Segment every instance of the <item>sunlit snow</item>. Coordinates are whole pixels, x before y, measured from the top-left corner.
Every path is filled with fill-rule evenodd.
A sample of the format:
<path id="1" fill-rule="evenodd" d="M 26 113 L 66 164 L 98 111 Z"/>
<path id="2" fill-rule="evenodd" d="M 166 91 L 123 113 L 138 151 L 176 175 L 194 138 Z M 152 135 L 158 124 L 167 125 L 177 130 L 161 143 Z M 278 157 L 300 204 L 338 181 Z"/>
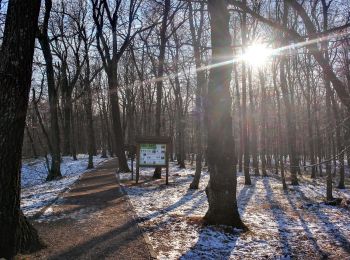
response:
<path id="1" fill-rule="evenodd" d="M 251 231 L 244 233 L 224 227 L 203 227 L 200 220 L 206 213 L 208 206 L 204 189 L 209 179 L 209 174 L 203 171 L 199 190 L 188 190 L 194 174 L 194 169 L 179 169 L 172 164 L 170 170 L 172 177 L 168 188 L 164 183 L 164 179 L 157 181 L 150 181 L 153 174 L 153 169 L 141 169 L 141 178 L 146 181 L 138 186 L 124 183 L 124 187 L 137 213 L 139 222 L 148 235 L 157 254 L 160 259 L 267 259 L 289 259 L 293 258 L 304 259 L 319 259 L 327 256 L 335 258 L 350 254 L 350 212 L 348 207 L 340 207 L 328 206 L 323 203 L 325 192 L 324 184 L 318 182 L 310 183 L 303 181 L 299 187 L 289 187 L 288 192 L 284 192 L 280 181 L 277 176 L 265 177 L 252 177 L 253 186 L 244 186 L 244 176 L 239 173 L 237 197 L 239 205 L 239 211 L 245 223 Z M 349 190 L 335 190 L 334 195 L 338 197 L 349 198 Z M 119 178 L 122 182 L 130 178 L 130 174 L 120 174 Z"/>

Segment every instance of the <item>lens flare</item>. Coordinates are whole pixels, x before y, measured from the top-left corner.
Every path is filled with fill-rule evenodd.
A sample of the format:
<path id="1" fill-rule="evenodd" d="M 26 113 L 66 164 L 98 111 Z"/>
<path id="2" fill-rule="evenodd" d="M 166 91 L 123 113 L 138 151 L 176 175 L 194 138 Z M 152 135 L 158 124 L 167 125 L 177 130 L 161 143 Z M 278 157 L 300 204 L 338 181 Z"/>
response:
<path id="1" fill-rule="evenodd" d="M 248 63 L 252 66 L 259 67 L 265 65 L 273 54 L 273 50 L 270 48 L 262 44 L 255 44 L 248 47 L 245 52 L 242 56 L 242 60 L 246 61 Z"/>

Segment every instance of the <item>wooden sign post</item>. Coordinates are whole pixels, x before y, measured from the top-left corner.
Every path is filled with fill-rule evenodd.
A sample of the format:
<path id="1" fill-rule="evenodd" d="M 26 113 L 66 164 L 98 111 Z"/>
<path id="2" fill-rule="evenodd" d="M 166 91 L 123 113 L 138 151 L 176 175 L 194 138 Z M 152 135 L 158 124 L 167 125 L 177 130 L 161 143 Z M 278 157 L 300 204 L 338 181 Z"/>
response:
<path id="1" fill-rule="evenodd" d="M 134 162 L 136 154 L 136 146 L 134 145 L 125 145 L 125 147 L 124 148 L 127 153 L 128 158 L 131 160 L 131 166 L 132 178 L 131 178 L 133 181 L 134 171 Z"/>
<path id="2" fill-rule="evenodd" d="M 136 166 L 136 184 L 139 180 L 139 168 L 142 167 L 166 167 L 166 185 L 168 185 L 169 167 L 169 154 L 171 147 L 171 139 L 168 137 L 136 137 L 137 148 L 136 155 L 137 155 Z"/>

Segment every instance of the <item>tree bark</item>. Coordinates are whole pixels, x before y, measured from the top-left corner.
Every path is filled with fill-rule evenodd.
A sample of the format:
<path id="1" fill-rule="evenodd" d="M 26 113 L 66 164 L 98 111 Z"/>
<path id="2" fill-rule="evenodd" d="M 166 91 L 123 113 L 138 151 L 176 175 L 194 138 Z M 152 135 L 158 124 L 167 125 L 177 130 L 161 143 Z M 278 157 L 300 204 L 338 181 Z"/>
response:
<path id="1" fill-rule="evenodd" d="M 208 160 L 211 167 L 209 184 L 206 189 L 209 205 L 208 211 L 205 216 L 205 221 L 209 224 L 218 224 L 229 225 L 238 228 L 246 228 L 240 218 L 237 205 L 236 196 L 236 191 L 237 183 L 236 172 L 233 172 L 234 156 L 234 152 L 232 148 L 234 143 L 232 127 L 232 120 L 231 113 L 232 99 L 230 93 L 230 87 L 232 68 L 232 63 L 230 63 L 220 66 L 211 68 L 209 78 L 207 111 L 208 115 Z M 208 8 L 210 16 L 212 51 L 212 64 L 218 64 L 232 60 L 231 37 L 229 30 L 229 19 L 230 19 L 226 0 L 208 0 Z"/>
<path id="2" fill-rule="evenodd" d="M 327 201 L 333 200 L 332 190 L 333 182 L 332 184 L 333 178 L 331 170 L 331 163 L 330 159 L 331 155 L 331 149 L 333 136 L 332 132 L 328 130 L 326 134 L 326 176 L 327 174 L 326 197 Z M 333 120 L 331 110 L 331 82 L 328 76 L 324 70 L 324 82 L 326 90 L 326 115 L 330 125 Z M 329 6 L 326 2 L 326 0 L 321 1 L 323 7 L 322 11 L 323 15 L 323 29 L 326 30 L 328 29 L 328 12 Z M 321 44 L 323 51 L 324 58 L 329 65 L 329 55 L 328 48 L 329 46 L 328 41 L 323 41 Z M 333 82 L 333 87 L 335 87 L 334 84 Z"/>
<path id="3" fill-rule="evenodd" d="M 109 96 L 112 113 L 111 112 L 113 130 L 115 139 L 116 151 L 119 162 L 119 172 L 129 172 L 130 170 L 128 166 L 126 156 L 124 151 L 124 147 L 123 132 L 122 128 L 120 115 L 119 98 L 117 90 L 117 86 L 118 82 L 117 77 L 117 66 L 111 66 L 111 70 L 108 76 L 109 92 Z"/>
<path id="4" fill-rule="evenodd" d="M 26 116 L 28 104 L 32 72 L 32 65 L 34 49 L 35 37 L 40 6 L 40 0 L 27 1 L 9 0 L 8 5 L 3 41 L 0 51 L 0 153 L 0 223 L 1 230 L 0 235 L 0 258 L 12 259 L 17 252 L 26 252 L 33 251 L 40 248 L 41 246 L 37 232 L 29 223 L 23 215 L 20 209 L 20 186 L 21 156 Z"/>

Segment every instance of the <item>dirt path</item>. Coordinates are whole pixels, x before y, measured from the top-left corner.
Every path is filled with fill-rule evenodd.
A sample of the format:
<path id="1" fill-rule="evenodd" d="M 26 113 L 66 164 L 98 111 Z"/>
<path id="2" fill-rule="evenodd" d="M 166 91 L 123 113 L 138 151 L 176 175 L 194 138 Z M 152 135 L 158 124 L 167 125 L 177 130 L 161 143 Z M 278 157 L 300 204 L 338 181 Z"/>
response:
<path id="1" fill-rule="evenodd" d="M 117 182 L 115 175 L 117 164 L 117 160 L 112 160 L 107 162 L 95 170 L 84 174 L 80 180 L 75 184 L 69 192 L 64 193 L 61 197 L 48 211 L 52 211 L 52 215 L 46 219 L 42 217 L 34 223 L 47 248 L 27 257 L 31 259 L 151 259 L 149 247 L 134 218 L 134 213 L 128 200 L 121 190 Z"/>

